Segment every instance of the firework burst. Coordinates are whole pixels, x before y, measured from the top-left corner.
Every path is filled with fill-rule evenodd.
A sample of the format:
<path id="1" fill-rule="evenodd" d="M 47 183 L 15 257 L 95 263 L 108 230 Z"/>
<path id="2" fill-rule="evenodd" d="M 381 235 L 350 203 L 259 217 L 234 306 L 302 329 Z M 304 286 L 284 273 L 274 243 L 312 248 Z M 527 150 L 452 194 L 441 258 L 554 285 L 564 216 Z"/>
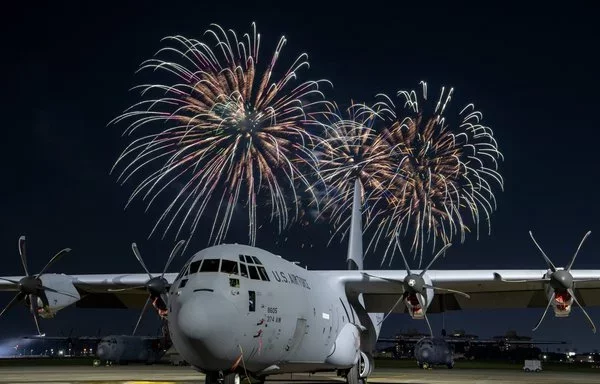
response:
<path id="1" fill-rule="evenodd" d="M 446 117 L 453 91 L 443 87 L 438 97 L 434 99 L 428 97 L 427 84 L 422 81 L 422 92 L 410 91 L 398 91 L 398 106 L 389 96 L 379 95 L 383 100 L 366 109 L 375 112 L 385 123 L 382 133 L 393 148 L 390 154 L 396 165 L 396 177 L 390 178 L 384 195 L 389 208 L 377 223 L 375 241 L 382 237 L 391 239 L 385 253 L 396 251 L 394 234 L 399 233 L 410 238 L 412 252 L 422 261 L 424 244 L 431 241 L 435 251 L 437 238 L 443 244 L 452 241 L 455 236 L 460 236 L 460 242 L 464 241 L 466 233 L 474 226 L 478 237 L 481 221 L 485 222 L 491 232 L 490 215 L 497 208 L 493 191 L 496 186 L 503 187 L 503 180 L 498 171 L 498 162 L 502 157 L 491 129 L 481 123 L 482 115 L 470 104 L 463 108 L 453 120 Z M 471 217 L 468 221 L 463 218 L 463 210 Z"/>
<path id="2" fill-rule="evenodd" d="M 249 227 L 249 242 L 255 245 L 257 225 L 257 206 L 263 203 L 270 206 L 270 219 L 275 220 L 280 231 L 294 221 L 299 211 L 296 187 L 302 185 L 309 189 L 311 185 L 301 171 L 303 164 L 311 165 L 311 154 L 307 140 L 311 139 L 303 127 L 311 118 L 311 111 L 317 111 L 326 104 L 319 87 L 323 80 L 305 82 L 292 86 L 299 71 L 308 66 L 307 54 L 301 54 L 287 70 L 278 71 L 277 64 L 286 39 L 281 37 L 270 60 L 263 66 L 258 65 L 260 37 L 252 23 L 252 32 L 239 39 L 235 32 L 214 25 L 206 33 L 213 44 L 178 36 L 164 38 L 170 45 L 158 51 L 154 58 L 142 63 L 140 70 L 162 71 L 172 79 L 172 83 L 143 85 L 139 86 L 143 100 L 128 109 L 112 122 L 130 121 L 124 134 L 132 135 L 144 130 L 122 153 L 114 167 L 122 166 L 118 180 L 123 184 L 135 175 L 140 179 L 127 204 L 139 196 L 148 202 L 148 208 L 163 194 L 170 200 L 151 233 L 162 223 L 166 226 L 165 233 L 179 221 L 177 237 L 186 225 L 192 235 L 196 230 L 201 217 L 209 211 L 214 218 L 209 239 L 215 243 L 221 242 L 227 234 L 236 207 L 247 207 Z M 176 187 L 174 197 L 162 192 Z"/>
<path id="3" fill-rule="evenodd" d="M 381 196 L 390 180 L 394 177 L 395 166 L 390 155 L 391 147 L 377 132 L 373 126 L 376 118 L 374 113 L 361 109 L 359 105 L 352 104 L 343 114 L 335 104 L 328 110 L 316 124 L 320 125 L 319 136 L 316 140 L 315 150 L 320 178 L 319 181 L 324 183 L 325 188 L 324 203 L 321 207 L 321 217 L 327 216 L 335 229 L 335 234 L 341 233 L 343 239 L 348 229 L 355 179 L 360 181 L 363 205 L 368 208 L 365 212 L 366 225 L 369 225 L 369 212 L 377 211 L 373 207 L 382 201 Z"/>

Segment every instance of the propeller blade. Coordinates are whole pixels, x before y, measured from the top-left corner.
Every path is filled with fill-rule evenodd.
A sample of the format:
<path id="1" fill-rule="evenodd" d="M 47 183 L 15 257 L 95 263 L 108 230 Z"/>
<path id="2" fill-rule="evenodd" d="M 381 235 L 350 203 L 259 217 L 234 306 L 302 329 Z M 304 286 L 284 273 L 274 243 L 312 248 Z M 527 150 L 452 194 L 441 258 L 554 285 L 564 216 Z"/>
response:
<path id="1" fill-rule="evenodd" d="M 592 327 L 593 334 L 594 333 L 596 333 L 596 328 L 594 323 L 590 316 L 588 314 L 584 307 L 580 304 L 576 297 L 574 291 L 571 289 L 569 289 L 567 290 L 572 297 L 574 301 L 581 309 L 583 313 L 589 322 Z"/>
<path id="2" fill-rule="evenodd" d="M 421 277 L 425 274 L 437 259 L 453 244 L 450 243 L 446 243 L 443 248 L 439 250 L 437 254 L 435 256 L 430 262 L 425 269 L 424 268 L 420 274 Z"/>
<path id="3" fill-rule="evenodd" d="M 12 280 L 0 277 L 0 280 L 3 280 L 11 283 L 17 285 L 20 283 L 17 281 Z"/>
<path id="4" fill-rule="evenodd" d="M 580 249 L 582 245 L 586 239 L 591 233 L 591 231 L 588 231 L 584 236 L 581 241 L 571 261 L 566 268 L 567 271 L 570 271 L 577 256 Z"/>
<path id="5" fill-rule="evenodd" d="M 402 301 L 408 296 L 408 292 L 404 292 L 402 296 L 399 297 L 399 298 L 384 317 L 378 324 L 379 325 L 380 325 L 390 316 L 393 311 L 401 301 Z"/>
<path id="6" fill-rule="evenodd" d="M 428 288 L 433 289 L 439 291 L 453 293 L 458 294 L 468 299 L 470 299 L 470 295 L 466 293 L 459 291 L 451 289 L 443 288 L 438 287 L 430 285 L 424 285 L 425 288 Z"/>
<path id="7" fill-rule="evenodd" d="M 132 336 L 135 335 L 136 332 L 139 325 L 150 302 L 150 297 L 149 295 L 142 310 L 139 317 L 132 334 Z"/>
<path id="8" fill-rule="evenodd" d="M 494 279 L 497 280 L 504 282 L 513 283 L 538 283 L 538 282 L 542 283 L 546 283 L 550 282 L 550 279 L 548 278 L 537 279 L 531 280 L 527 280 L 509 279 L 505 279 L 499 274 L 495 272 L 494 273 Z"/>
<path id="9" fill-rule="evenodd" d="M 185 243 L 185 240 L 180 240 L 175 246 L 172 251 L 169 257 L 161 275 L 161 277 L 163 277 L 169 266 L 172 261 L 178 253 Z"/>
<path id="10" fill-rule="evenodd" d="M 25 273 L 26 276 L 29 276 L 28 267 L 27 269 L 26 250 L 26 237 L 23 235 L 19 237 L 18 244 L 18 248 L 22 263 Z"/>
<path id="11" fill-rule="evenodd" d="M 42 285 L 42 289 L 46 290 L 47 291 L 56 293 L 71 297 L 76 299 L 80 299 L 78 297 L 67 292 L 56 290 L 56 289 L 45 286 Z"/>
<path id="12" fill-rule="evenodd" d="M 536 331 L 541 324 L 546 315 L 547 312 L 550 306 L 555 298 L 556 293 L 554 292 L 553 292 L 543 313 L 540 319 L 537 324 L 532 330 L 532 331 Z"/>
<path id="13" fill-rule="evenodd" d="M 369 274 L 364 272 L 361 272 L 362 275 L 367 276 L 369 277 L 383 280 L 397 283 L 401 284 L 403 282 L 401 281 L 389 278 L 382 277 L 374 275 Z"/>
<path id="14" fill-rule="evenodd" d="M 536 246 L 542 254 L 542 255 L 551 271 L 554 272 L 556 271 L 556 268 L 552 262 L 544 252 L 540 245 L 537 242 L 534 237 L 531 230 L 530 232 L 529 230 L 529 234 L 533 241 Z"/>
<path id="15" fill-rule="evenodd" d="M 4 308 L 0 313 L 0 317 L 2 317 L 6 311 L 7 312 L 10 309 L 15 305 L 21 301 L 22 301 L 25 296 L 26 295 L 21 292 L 18 292 L 13 298 Z"/>
<path id="16" fill-rule="evenodd" d="M 397 231 L 395 234 L 396 244 L 400 252 L 406 268 L 406 269 L 409 275 L 410 274 L 412 273 L 410 269 L 409 265 L 405 256 L 400 245 L 400 241 L 399 236 Z"/>
<path id="17" fill-rule="evenodd" d="M 51 266 L 65 254 L 70 252 L 72 250 L 69 248 L 65 248 L 60 251 L 52 257 L 52 258 L 37 275 L 37 279 L 38 278 L 44 274 L 50 267 Z"/>
<path id="18" fill-rule="evenodd" d="M 148 275 L 150 279 L 152 279 L 152 275 L 151 275 L 142 258 L 139 251 L 137 246 L 136 243 L 132 243 L 131 247 L 134 254 L 138 261 L 142 266 Z"/>
<path id="19" fill-rule="evenodd" d="M 29 296 L 30 304 L 30 308 L 38 333 L 38 335 L 42 335 L 40 328 L 38 319 L 37 314 L 37 307 L 38 309 L 37 303 L 37 299 L 34 295 L 30 294 Z"/>
<path id="20" fill-rule="evenodd" d="M 146 288 L 144 287 L 146 286 L 137 286 L 133 287 L 129 287 L 117 289 L 109 289 L 106 291 L 111 292 L 123 292 L 131 290 L 142 289 Z"/>
<path id="21" fill-rule="evenodd" d="M 419 304 L 423 310 L 424 318 L 426 322 L 430 332 L 431 337 L 435 337 L 434 336 L 431 325 L 428 319 L 427 314 L 427 307 L 423 302 L 421 299 L 421 295 L 420 294 L 416 294 L 417 299 L 419 303 Z M 427 299 L 425 298 L 424 298 L 425 300 Z"/>

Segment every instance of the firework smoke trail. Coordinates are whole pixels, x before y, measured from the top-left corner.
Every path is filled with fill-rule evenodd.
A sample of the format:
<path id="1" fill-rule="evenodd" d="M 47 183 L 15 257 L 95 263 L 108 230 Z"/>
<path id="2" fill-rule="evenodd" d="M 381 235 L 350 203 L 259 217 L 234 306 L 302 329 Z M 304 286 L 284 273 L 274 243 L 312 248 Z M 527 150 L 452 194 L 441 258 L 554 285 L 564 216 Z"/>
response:
<path id="1" fill-rule="evenodd" d="M 176 237 L 188 224 L 191 236 L 196 230 L 200 219 L 207 209 L 216 210 L 209 239 L 219 244 L 227 234 L 237 204 L 248 206 L 249 242 L 255 245 L 257 225 L 257 203 L 265 199 L 271 207 L 270 218 L 276 221 L 280 231 L 292 222 L 298 213 L 295 185 L 300 184 L 310 189 L 310 184 L 299 168 L 310 162 L 309 137 L 303 126 L 305 122 L 311 120 L 311 113 L 327 104 L 318 86 L 325 80 L 303 82 L 294 87 L 290 84 L 296 80 L 298 71 L 308 66 L 307 55 L 303 53 L 274 81 L 276 66 L 286 39 L 281 37 L 271 58 L 260 73 L 258 62 L 260 37 L 253 22 L 251 34 L 245 34 L 240 40 L 232 29 L 227 32 L 214 23 L 205 35 L 214 40 L 212 44 L 180 36 L 164 38 L 170 45 L 158 51 L 154 58 L 142 63 L 140 70 L 162 71 L 174 80 L 172 84 L 150 84 L 139 86 L 143 100 L 133 105 L 112 122 L 131 121 L 124 134 L 131 135 L 146 130 L 126 148 L 115 163 L 115 167 L 124 165 L 118 179 L 122 184 L 141 173 L 141 180 L 131 195 L 128 204 L 138 196 L 148 201 L 147 210 L 164 191 L 179 184 L 178 191 L 158 220 L 151 233 L 155 232 L 161 222 L 166 224 L 163 238 L 177 220 L 181 220 Z"/>
<path id="2" fill-rule="evenodd" d="M 375 104 L 372 109 L 386 124 L 384 135 L 393 146 L 391 155 L 395 160 L 397 177 L 390 178 L 385 197 L 390 205 L 385 215 L 381 215 L 374 238 L 376 244 L 382 236 L 391 240 L 386 249 L 384 261 L 390 251 L 395 254 L 395 232 L 411 238 L 411 250 L 419 259 L 420 266 L 423 256 L 424 244 L 431 241 L 435 252 L 437 238 L 441 240 L 442 245 L 453 240 L 454 236 L 460 236 L 460 242 L 464 241 L 466 233 L 472 230 L 463 217 L 463 210 L 467 211 L 479 238 L 479 227 L 483 219 L 491 232 L 490 215 L 496 208 L 496 201 L 493 190 L 496 185 L 503 189 L 503 180 L 498 171 L 498 162 L 502 157 L 491 129 L 481 124 L 482 114 L 474 109 L 473 103 L 460 110 L 457 123 L 445 115 L 454 90 L 442 87 L 439 96 L 434 99 L 428 98 L 427 83 L 421 82 L 422 92 L 419 96 L 416 91 L 400 91 L 397 95 L 400 100 L 397 106 L 389 96 L 379 95 L 384 100 Z"/>
<path id="3" fill-rule="evenodd" d="M 366 228 L 370 225 L 370 213 L 380 208 L 378 203 L 382 202 L 382 196 L 389 181 L 394 175 L 396 168 L 390 155 L 391 147 L 377 132 L 373 126 L 377 116 L 370 111 L 362 109 L 360 105 L 352 104 L 346 111 L 347 119 L 336 105 L 332 105 L 319 121 L 314 122 L 320 126 L 319 137 L 315 139 L 316 144 L 315 149 L 320 177 L 319 181 L 324 183 L 326 192 L 323 198 L 324 202 L 321 206 L 321 217 L 326 216 L 335 229 L 330 241 L 340 232 L 342 241 L 349 228 L 350 215 L 353 198 L 355 179 L 360 181 Z"/>

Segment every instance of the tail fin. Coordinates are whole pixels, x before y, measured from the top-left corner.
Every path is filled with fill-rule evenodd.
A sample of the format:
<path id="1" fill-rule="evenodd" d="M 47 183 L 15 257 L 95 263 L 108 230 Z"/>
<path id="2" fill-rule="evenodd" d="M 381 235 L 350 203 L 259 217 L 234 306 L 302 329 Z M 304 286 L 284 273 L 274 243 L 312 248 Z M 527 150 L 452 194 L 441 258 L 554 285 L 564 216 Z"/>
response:
<path id="1" fill-rule="evenodd" d="M 361 194 L 361 185 L 359 180 L 357 179 L 354 185 L 354 191 L 351 221 L 347 260 L 347 268 L 350 270 L 363 270 L 363 261 L 362 222 L 362 212 L 361 207 L 362 203 Z M 373 329 L 375 333 L 373 342 L 373 346 L 379 335 L 382 323 L 383 315 L 382 313 L 367 313 L 373 325 Z M 361 294 L 359 301 L 364 307 L 364 301 Z"/>
<path id="2" fill-rule="evenodd" d="M 349 270 L 363 270 L 363 252 L 362 235 L 361 188 L 360 180 L 356 179 L 354 186 L 354 193 L 353 200 L 351 221 L 347 260 L 347 266 Z"/>

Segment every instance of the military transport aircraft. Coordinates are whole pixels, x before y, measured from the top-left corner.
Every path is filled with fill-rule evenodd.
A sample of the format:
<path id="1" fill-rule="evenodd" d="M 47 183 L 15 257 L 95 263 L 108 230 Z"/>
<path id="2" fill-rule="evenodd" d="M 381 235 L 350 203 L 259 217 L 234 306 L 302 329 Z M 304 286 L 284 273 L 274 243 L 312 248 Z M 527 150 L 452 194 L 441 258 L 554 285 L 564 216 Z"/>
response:
<path id="1" fill-rule="evenodd" d="M 426 313 L 471 308 L 506 308 L 545 307 L 544 314 L 552 307 L 556 316 L 568 316 L 574 303 L 582 307 L 600 305 L 600 270 L 571 270 L 575 256 L 566 268 L 557 268 L 544 253 L 548 268 L 535 270 L 429 270 L 431 263 L 423 271 L 407 270 L 363 270 L 362 229 L 359 185 L 355 184 L 347 260 L 350 270 L 307 270 L 265 250 L 243 245 L 224 244 L 200 250 L 188 260 L 179 274 L 103 274 L 73 275 L 42 273 L 31 275 L 27 270 L 24 247 L 20 248 L 26 276 L 1 277 L 0 289 L 18 291 L 7 308 L 24 299 L 35 316 L 51 317 L 60 309 L 75 303 L 81 307 L 142 307 L 166 294 L 164 302 L 155 306 L 167 317 L 170 336 L 175 348 L 192 367 L 205 373 L 207 384 L 221 383 L 232 384 L 247 376 L 263 381 L 269 375 L 287 372 L 337 371 L 350 384 L 364 383 L 373 369 L 373 351 L 385 313 L 407 309 L 412 318 L 427 320 Z M 596 327 L 586 314 L 594 332 Z"/>

